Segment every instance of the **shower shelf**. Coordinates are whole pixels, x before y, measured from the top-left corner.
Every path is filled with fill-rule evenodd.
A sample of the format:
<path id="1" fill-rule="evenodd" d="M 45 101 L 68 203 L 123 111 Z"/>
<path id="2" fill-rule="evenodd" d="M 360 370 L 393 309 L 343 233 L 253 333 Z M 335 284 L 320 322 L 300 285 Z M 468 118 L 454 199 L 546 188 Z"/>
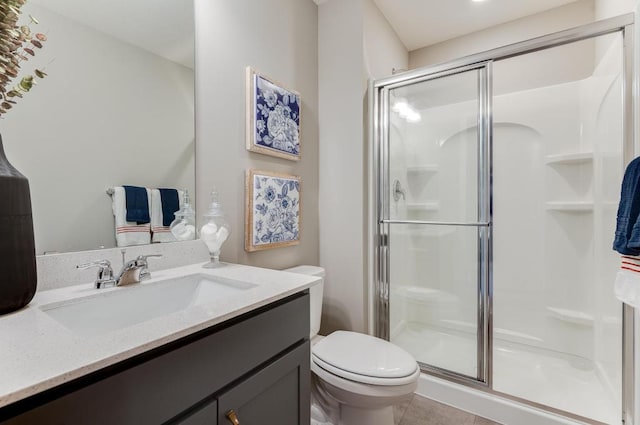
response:
<path id="1" fill-rule="evenodd" d="M 422 176 L 430 174 L 434 174 L 438 172 L 438 168 L 439 168 L 437 164 L 430 164 L 432 165 L 416 166 L 410 166 L 406 168 L 407 176 Z"/>
<path id="2" fill-rule="evenodd" d="M 583 326 L 593 326 L 594 322 L 594 319 L 592 315 L 583 312 L 567 309 L 552 307 L 547 307 L 547 309 L 551 314 L 552 317 L 559 320 Z"/>
<path id="3" fill-rule="evenodd" d="M 553 201 L 551 202 L 547 202 L 546 205 L 547 210 L 554 211 L 572 212 L 579 213 L 588 213 L 593 211 L 594 206 L 593 202 L 578 201 L 564 202 Z"/>
<path id="4" fill-rule="evenodd" d="M 593 152 L 583 152 L 579 153 L 559 154 L 549 155 L 545 157 L 545 164 L 548 165 L 562 164 L 565 165 L 578 165 L 587 163 L 592 162 L 594 156 Z"/>
<path id="5" fill-rule="evenodd" d="M 408 211 L 435 211 L 439 210 L 440 206 L 439 202 L 435 201 L 431 201 L 433 202 L 413 203 L 408 203 L 407 202 L 406 207 Z"/>

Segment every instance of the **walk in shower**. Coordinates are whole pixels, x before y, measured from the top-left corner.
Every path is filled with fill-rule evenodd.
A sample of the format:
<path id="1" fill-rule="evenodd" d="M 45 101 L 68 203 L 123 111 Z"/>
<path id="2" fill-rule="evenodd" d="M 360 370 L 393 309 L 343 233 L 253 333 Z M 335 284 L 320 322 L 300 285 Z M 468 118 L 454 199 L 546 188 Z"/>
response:
<path id="1" fill-rule="evenodd" d="M 414 354 L 425 372 L 589 422 L 619 425 L 623 418 L 623 380 L 629 377 L 629 341 L 624 338 L 623 306 L 613 296 L 613 283 L 620 259 L 611 249 L 623 166 L 633 157 L 633 125 L 631 117 L 631 63 L 632 16 L 625 15 L 429 68 L 417 70 L 376 81 L 372 87 L 377 195 L 376 298 L 377 333 Z"/>

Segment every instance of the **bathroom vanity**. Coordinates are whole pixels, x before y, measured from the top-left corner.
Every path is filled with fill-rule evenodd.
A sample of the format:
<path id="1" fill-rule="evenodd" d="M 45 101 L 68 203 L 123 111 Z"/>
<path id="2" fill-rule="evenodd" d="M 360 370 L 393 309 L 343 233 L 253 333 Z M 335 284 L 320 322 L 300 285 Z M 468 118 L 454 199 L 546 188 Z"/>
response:
<path id="1" fill-rule="evenodd" d="M 309 301 L 308 288 L 317 282 L 315 278 L 231 264 L 228 268 L 203 272 L 197 265 L 159 272 L 159 276 L 137 288 L 114 288 L 98 295 L 100 302 L 122 296 L 135 298 L 137 294 L 123 291 L 157 291 L 169 282 L 178 282 L 182 288 L 189 284 L 179 280 L 196 273 L 201 282 L 247 282 L 251 286 L 221 294 L 218 300 L 205 299 L 170 313 L 116 330 L 96 330 L 94 334 L 70 324 L 49 312 L 89 302 L 92 311 L 99 313 L 95 293 L 86 287 L 47 291 L 20 313 L 0 318 L 0 367 L 3 377 L 0 381 L 0 425 L 45 423 L 60 424 L 268 424 L 291 425 L 309 423 Z M 22 320 L 22 330 L 40 337 L 40 344 L 14 332 Z M 193 293 L 201 297 L 204 290 L 199 286 Z M 161 296 L 155 296 L 159 304 L 163 303 Z M 180 298 L 174 291 L 171 299 Z M 87 291 L 94 297 L 87 300 Z M 13 344 L 8 340 L 17 337 Z"/>

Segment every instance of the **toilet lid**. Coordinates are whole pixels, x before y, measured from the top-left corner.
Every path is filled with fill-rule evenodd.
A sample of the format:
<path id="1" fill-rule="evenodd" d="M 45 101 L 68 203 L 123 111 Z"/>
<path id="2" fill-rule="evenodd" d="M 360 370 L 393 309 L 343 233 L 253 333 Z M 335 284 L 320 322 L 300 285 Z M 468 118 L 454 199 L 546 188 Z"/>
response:
<path id="1" fill-rule="evenodd" d="M 312 347 L 312 353 L 314 360 L 321 366 L 328 365 L 331 372 L 349 379 L 353 379 L 353 375 L 367 377 L 395 380 L 415 375 L 418 368 L 416 361 L 411 355 L 402 349 L 384 340 L 360 333 L 345 331 L 337 331 L 322 339 Z"/>

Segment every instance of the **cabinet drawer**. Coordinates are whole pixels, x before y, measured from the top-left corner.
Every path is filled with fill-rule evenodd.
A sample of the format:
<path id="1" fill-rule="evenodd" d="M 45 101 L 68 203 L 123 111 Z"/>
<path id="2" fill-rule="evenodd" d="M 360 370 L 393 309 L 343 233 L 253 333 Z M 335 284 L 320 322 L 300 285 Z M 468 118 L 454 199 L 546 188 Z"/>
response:
<path id="1" fill-rule="evenodd" d="M 38 396 L 46 402 L 1 424 L 10 425 L 43 423 L 52 424 L 64 424 L 121 425 L 158 424 L 166 422 L 300 341 L 309 338 L 309 299 L 307 293 L 295 295 L 255 313 L 232 320 L 232 324 L 217 326 L 196 336 L 192 336 L 111 368 L 110 376 L 102 374 L 77 391 L 78 383 L 72 386 L 75 391 L 67 393 L 52 401 L 54 397 Z M 27 402 L 26 407 L 31 408 L 36 404 Z M 0 421 L 7 417 L 0 412 Z"/>
<path id="2" fill-rule="evenodd" d="M 310 375 L 309 371 L 310 353 L 310 346 L 309 341 L 285 355 L 224 393 L 218 397 L 218 425 L 229 425 L 233 423 L 227 418 L 228 412 L 233 411 L 242 425 L 263 425 L 267 424 L 290 425 L 306 425 L 310 423 Z"/>

